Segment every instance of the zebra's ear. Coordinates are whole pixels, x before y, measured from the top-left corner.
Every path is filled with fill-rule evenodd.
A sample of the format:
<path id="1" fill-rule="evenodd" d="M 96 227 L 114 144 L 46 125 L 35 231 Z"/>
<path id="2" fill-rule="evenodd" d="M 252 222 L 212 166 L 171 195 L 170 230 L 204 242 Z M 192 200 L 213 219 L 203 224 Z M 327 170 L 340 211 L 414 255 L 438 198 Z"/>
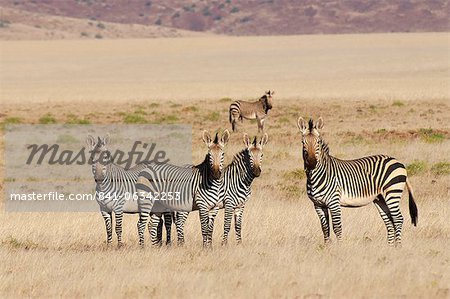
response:
<path id="1" fill-rule="evenodd" d="M 102 144 L 106 146 L 107 145 L 110 143 L 110 136 L 108 132 L 103 138 L 102 140 Z"/>
<path id="2" fill-rule="evenodd" d="M 299 117 L 297 123 L 299 129 L 302 134 L 305 135 L 307 132 L 308 127 L 306 121 L 301 117 Z"/>
<path id="3" fill-rule="evenodd" d="M 248 148 L 249 148 L 251 144 L 250 141 L 249 137 L 247 133 L 244 133 L 243 135 L 243 139 L 244 145 Z"/>
<path id="4" fill-rule="evenodd" d="M 202 138 L 205 144 L 208 146 L 211 144 L 212 140 L 212 139 L 209 132 L 205 130 L 203 132 Z"/>
<path id="5" fill-rule="evenodd" d="M 273 96 L 275 92 L 275 91 L 272 90 L 271 94 L 269 95 Z"/>
<path id="6" fill-rule="evenodd" d="M 88 135 L 86 139 L 86 143 L 87 145 L 90 149 L 94 149 L 96 144 L 96 140 L 95 139 L 92 135 Z"/>
<path id="7" fill-rule="evenodd" d="M 227 143 L 229 139 L 230 135 L 229 131 L 226 129 L 223 133 L 221 138 L 221 142 L 222 146 L 225 146 Z"/>
<path id="8" fill-rule="evenodd" d="M 316 127 L 319 131 L 320 130 L 323 128 L 324 123 L 322 117 L 319 117 L 318 121 L 317 119 Z"/>
<path id="9" fill-rule="evenodd" d="M 268 135 L 269 134 L 265 133 L 260 142 L 261 147 L 262 146 L 265 146 L 267 144 L 268 140 Z"/>

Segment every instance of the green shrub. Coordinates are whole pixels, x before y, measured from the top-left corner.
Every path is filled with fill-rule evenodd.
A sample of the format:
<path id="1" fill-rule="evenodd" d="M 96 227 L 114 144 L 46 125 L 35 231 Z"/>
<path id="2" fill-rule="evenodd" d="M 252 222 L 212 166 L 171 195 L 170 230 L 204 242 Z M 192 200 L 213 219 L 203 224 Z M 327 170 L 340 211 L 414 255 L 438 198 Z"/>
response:
<path id="1" fill-rule="evenodd" d="M 4 124 L 18 124 L 22 123 L 22 119 L 18 117 L 7 117 L 6 119 L 5 117 Z"/>
<path id="2" fill-rule="evenodd" d="M 218 121 L 220 118 L 220 113 L 216 111 L 213 112 L 211 112 L 207 117 L 206 116 L 207 120 L 212 121 Z"/>
<path id="3" fill-rule="evenodd" d="M 387 130 L 383 128 L 381 129 L 379 129 L 374 132 L 377 134 L 383 134 L 387 133 Z"/>
<path id="4" fill-rule="evenodd" d="M 392 106 L 394 106 L 401 107 L 405 105 L 402 101 L 398 100 L 397 100 L 393 102 Z"/>
<path id="5" fill-rule="evenodd" d="M 55 124 L 57 122 L 55 118 L 49 113 L 46 114 L 39 119 L 39 123 L 42 124 Z"/>
<path id="6" fill-rule="evenodd" d="M 179 121 L 179 118 L 175 115 L 167 115 L 163 116 L 157 120 L 157 123 L 173 123 Z"/>
<path id="7" fill-rule="evenodd" d="M 218 101 L 221 102 L 230 102 L 233 100 L 231 98 L 227 97 L 223 98 L 222 98 Z"/>
<path id="8" fill-rule="evenodd" d="M 301 180 L 306 178 L 306 174 L 304 170 L 304 169 L 299 168 L 291 171 L 289 171 L 284 173 L 283 176 L 284 179 Z"/>
<path id="9" fill-rule="evenodd" d="M 67 119 L 66 124 L 78 124 L 85 125 L 90 124 L 90 121 L 88 119 L 84 118 L 81 119 L 76 116 L 76 115 L 71 114 L 69 115 L 68 116 L 68 121 Z"/>
<path id="10" fill-rule="evenodd" d="M 421 136 L 422 140 L 428 143 L 435 143 L 442 142 L 445 138 L 445 136 L 443 134 L 436 132 L 432 129 L 431 128 L 425 129 L 426 128 L 423 128 L 419 129 L 419 135 Z"/>
<path id="11" fill-rule="evenodd" d="M 450 173 L 450 163 L 448 162 L 440 162 L 435 164 L 434 164 L 431 169 L 431 172 L 436 175 L 449 175 Z"/>
<path id="12" fill-rule="evenodd" d="M 406 166 L 407 171 L 408 175 L 412 176 L 426 172 L 427 166 L 426 162 L 422 161 L 413 161 L 412 163 Z"/>
<path id="13" fill-rule="evenodd" d="M 132 114 L 126 114 L 123 119 L 124 123 L 129 124 L 140 124 L 147 123 L 147 122 L 146 118 L 143 115 L 134 113 Z"/>
<path id="14" fill-rule="evenodd" d="M 101 39 L 104 37 L 100 34 L 96 34 L 95 37 L 97 39 Z"/>

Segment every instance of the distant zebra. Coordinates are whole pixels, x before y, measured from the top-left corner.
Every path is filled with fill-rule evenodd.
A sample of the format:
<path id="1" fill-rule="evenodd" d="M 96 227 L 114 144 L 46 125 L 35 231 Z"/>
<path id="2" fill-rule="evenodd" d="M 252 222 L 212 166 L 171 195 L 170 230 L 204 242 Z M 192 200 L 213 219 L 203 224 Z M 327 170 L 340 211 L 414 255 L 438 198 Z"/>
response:
<path id="1" fill-rule="evenodd" d="M 251 143 L 247 134 L 244 134 L 244 143 L 246 148 L 234 156 L 233 160 L 229 165 L 224 168 L 223 175 L 223 187 L 225 191 L 223 203 L 218 208 L 225 208 L 224 234 L 222 244 L 227 244 L 233 214 L 234 215 L 235 223 L 236 238 L 238 243 L 242 242 L 241 232 L 243 212 L 245 204 L 250 197 L 251 193 L 251 185 L 255 177 L 259 177 L 261 173 L 261 166 L 263 154 L 263 147 L 268 141 L 268 136 L 266 133 L 258 143 L 256 136 Z M 177 212 L 176 219 L 176 225 L 178 237 L 178 244 L 184 244 L 184 226 L 189 212 Z"/>
<path id="2" fill-rule="evenodd" d="M 140 173 L 136 186 L 137 190 L 140 216 L 137 224 L 139 237 L 139 245 L 144 246 L 144 229 L 148 219 L 149 213 L 152 209 L 155 200 L 151 199 L 152 194 L 159 193 L 165 190 L 176 192 L 180 192 L 180 201 L 173 200 L 159 201 L 160 205 L 170 211 L 186 211 L 190 211 L 198 209 L 200 218 L 203 241 L 203 246 L 209 246 L 211 242 L 215 216 L 217 215 L 219 205 L 223 198 L 222 175 L 224 156 L 224 148 L 230 135 L 226 129 L 219 140 L 217 132 L 213 140 L 207 131 L 203 131 L 203 140 L 209 150 L 201 164 L 190 167 L 182 166 L 182 167 L 166 164 L 151 164 Z M 152 216 L 152 222 L 158 222 L 158 215 L 157 213 Z M 155 244 L 155 232 L 152 228 L 152 244 Z"/>
<path id="3" fill-rule="evenodd" d="M 268 90 L 259 100 L 254 102 L 240 101 L 236 101 L 231 104 L 229 110 L 229 122 L 231 123 L 233 132 L 237 131 L 237 121 L 239 120 L 242 122 L 244 118 L 247 119 L 256 119 L 258 127 L 258 132 L 264 131 L 264 123 L 270 109 L 272 109 L 272 96 L 274 95 L 274 91 Z"/>
<path id="4" fill-rule="evenodd" d="M 307 195 L 313 203 L 320 220 L 324 236 L 325 243 L 330 241 L 329 211 L 330 212 L 334 232 L 339 241 L 342 235 L 341 214 L 341 207 L 360 207 L 373 202 L 377 208 L 387 228 L 388 245 L 401 244 L 401 233 L 403 222 L 403 218 L 399 205 L 405 184 L 409 192 L 409 209 L 412 222 L 416 227 L 418 218 L 418 210 L 414 200 L 412 188 L 407 177 L 407 173 L 404 165 L 392 157 L 381 155 L 371 156 L 353 160 L 340 160 L 330 155 L 328 146 L 322 139 L 319 131 L 323 126 L 323 121 L 321 117 L 316 124 L 311 120 L 307 123 L 300 117 L 298 121 L 298 126 L 302 135 L 303 158 L 307 179 Z"/>
<path id="5" fill-rule="evenodd" d="M 144 164 L 139 164 L 127 170 L 113 162 L 111 155 L 107 147 L 110 141 L 109 134 L 101 139 L 99 136 L 97 142 L 93 136 L 88 135 L 86 142 L 92 152 L 92 170 L 96 184 L 96 200 L 99 205 L 101 212 L 105 222 L 107 234 L 107 244 L 112 244 L 112 214 L 114 211 L 115 217 L 115 228 L 119 246 L 123 245 L 122 240 L 122 221 L 123 213 L 137 214 L 138 210 L 137 200 L 133 200 L 132 196 L 136 192 L 135 186 L 139 173 L 147 166 Z M 172 213 L 164 213 L 164 219 L 166 230 L 166 244 L 171 244 L 171 237 Z M 158 224 L 157 233 L 159 242 L 162 242 L 162 221 Z"/>

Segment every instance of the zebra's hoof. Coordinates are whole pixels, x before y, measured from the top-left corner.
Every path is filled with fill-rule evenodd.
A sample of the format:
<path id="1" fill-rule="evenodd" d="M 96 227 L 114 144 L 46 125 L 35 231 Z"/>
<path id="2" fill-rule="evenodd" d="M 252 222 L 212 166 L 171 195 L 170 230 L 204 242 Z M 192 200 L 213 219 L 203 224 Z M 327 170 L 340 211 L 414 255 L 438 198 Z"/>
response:
<path id="1" fill-rule="evenodd" d="M 124 248 L 125 246 L 126 245 L 122 242 L 119 242 L 117 246 L 118 249 Z"/>

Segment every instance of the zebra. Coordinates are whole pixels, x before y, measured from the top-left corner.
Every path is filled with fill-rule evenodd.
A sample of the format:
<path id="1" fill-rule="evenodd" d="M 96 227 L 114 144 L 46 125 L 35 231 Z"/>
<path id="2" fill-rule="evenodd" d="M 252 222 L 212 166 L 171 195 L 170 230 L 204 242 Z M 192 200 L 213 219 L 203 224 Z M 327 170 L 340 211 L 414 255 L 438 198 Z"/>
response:
<path id="1" fill-rule="evenodd" d="M 235 225 L 236 237 L 238 244 L 242 242 L 241 232 L 242 222 L 242 218 L 245 205 L 251 194 L 251 185 L 254 179 L 260 176 L 261 172 L 261 166 L 263 154 L 263 147 L 268 143 L 268 136 L 266 133 L 258 143 L 256 136 L 251 143 L 248 135 L 244 133 L 243 137 L 245 148 L 235 155 L 231 163 L 223 169 L 223 182 L 225 193 L 223 203 L 219 207 L 220 209 L 224 208 L 225 212 L 224 231 L 222 245 L 227 244 L 233 213 L 235 220 Z M 189 213 L 190 212 L 176 212 L 176 226 L 178 237 L 178 244 L 182 245 L 184 242 L 184 225 Z"/>
<path id="2" fill-rule="evenodd" d="M 186 211 L 199 210 L 200 221 L 204 247 L 209 247 L 211 243 L 214 220 L 217 214 L 221 199 L 223 199 L 222 176 L 224 157 L 224 148 L 229 139 L 230 133 L 226 129 L 220 138 L 217 132 L 213 140 L 206 129 L 203 133 L 203 140 L 208 148 L 208 152 L 205 157 L 202 163 L 190 167 L 165 164 L 152 164 L 140 172 L 136 185 L 138 197 L 139 213 L 139 220 L 137 225 L 140 245 L 144 247 L 144 229 L 155 200 L 151 198 L 152 194 L 160 193 L 164 191 L 172 191 L 181 193 L 179 201 L 173 200 L 159 201 L 160 204 L 168 210 L 177 211 Z M 153 246 L 156 242 L 156 234 L 154 228 L 152 228 L 151 236 Z M 155 223 L 160 215 L 153 214 L 151 221 Z"/>
<path id="3" fill-rule="evenodd" d="M 236 101 L 231 104 L 229 110 L 229 122 L 231 123 L 233 132 L 237 132 L 237 120 L 243 121 L 243 119 L 256 119 L 258 127 L 258 132 L 264 131 L 264 123 L 270 109 L 272 109 L 272 96 L 274 95 L 274 91 L 269 90 L 257 101 L 253 102 L 241 101 Z"/>
<path id="4" fill-rule="evenodd" d="M 128 170 L 114 163 L 111 154 L 107 148 L 110 141 L 109 134 L 102 138 L 98 137 L 97 141 L 93 136 L 88 134 L 86 142 L 92 153 L 91 157 L 92 171 L 96 185 L 96 200 L 99 205 L 101 213 L 104 219 L 106 228 L 108 245 L 112 244 L 112 214 L 114 211 L 115 217 L 115 229 L 119 247 L 123 246 L 122 239 L 122 223 L 123 213 L 135 214 L 139 212 L 136 200 L 132 200 L 135 193 L 135 186 L 139 173 L 146 167 L 145 163 L 138 164 Z M 173 213 L 164 213 L 164 222 L 166 230 L 166 244 L 171 245 L 171 229 L 173 217 Z M 157 232 L 159 242 L 162 242 L 162 231 L 163 221 L 158 224 Z"/>
<path id="5" fill-rule="evenodd" d="M 409 208 L 412 224 L 416 227 L 418 219 L 418 210 L 414 200 L 412 187 L 407 177 L 405 166 L 393 157 L 382 155 L 369 156 L 353 160 L 341 160 L 330 155 L 328 146 L 321 137 L 320 131 L 323 127 L 323 119 L 319 118 L 315 124 L 311 119 L 308 124 L 304 119 L 300 117 L 297 124 L 302 136 L 303 159 L 307 180 L 306 184 L 308 197 L 313 203 L 320 220 L 325 243 L 330 243 L 329 211 L 330 212 L 333 229 L 338 241 L 342 239 L 341 207 L 362 207 L 373 201 L 387 228 L 387 240 L 389 245 L 401 245 L 401 232 L 403 220 L 399 205 L 405 184 L 409 193 Z"/>

